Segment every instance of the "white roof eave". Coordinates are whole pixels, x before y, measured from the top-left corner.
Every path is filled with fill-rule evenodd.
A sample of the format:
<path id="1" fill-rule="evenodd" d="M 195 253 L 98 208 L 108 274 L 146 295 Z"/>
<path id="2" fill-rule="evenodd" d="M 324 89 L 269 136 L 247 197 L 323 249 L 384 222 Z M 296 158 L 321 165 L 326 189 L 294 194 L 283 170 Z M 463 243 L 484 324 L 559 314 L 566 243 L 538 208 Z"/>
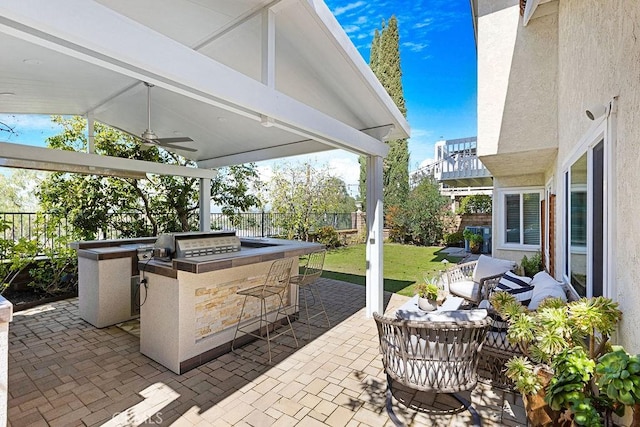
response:
<path id="1" fill-rule="evenodd" d="M 379 140 L 282 93 L 267 86 L 97 3 L 78 0 L 59 0 L 55 2 L 44 0 L 26 0 L 0 4 L 0 31 L 7 34 L 137 80 L 146 81 L 183 96 L 209 104 L 260 122 L 266 117 L 277 127 L 325 145 L 324 149 L 340 148 L 360 154 L 385 157 L 389 147 Z M 390 138 L 408 137 L 409 125 L 361 58 L 333 16 L 323 3 L 311 0 L 300 0 L 312 7 L 325 29 L 331 33 L 342 51 L 386 108 L 395 122 Z M 267 156 L 284 152 L 282 148 L 265 146 L 261 154 Z"/>
<path id="2" fill-rule="evenodd" d="M 372 93 L 385 107 L 393 117 L 396 124 L 389 135 L 389 139 L 395 139 L 408 138 L 410 135 L 410 125 L 381 84 L 371 69 L 364 61 L 362 57 L 353 44 L 344 30 L 330 10 L 322 0 L 301 0 L 307 8 L 317 20 L 323 29 L 328 33 L 335 42 L 336 46 L 355 69 L 366 85 L 370 88 Z"/>

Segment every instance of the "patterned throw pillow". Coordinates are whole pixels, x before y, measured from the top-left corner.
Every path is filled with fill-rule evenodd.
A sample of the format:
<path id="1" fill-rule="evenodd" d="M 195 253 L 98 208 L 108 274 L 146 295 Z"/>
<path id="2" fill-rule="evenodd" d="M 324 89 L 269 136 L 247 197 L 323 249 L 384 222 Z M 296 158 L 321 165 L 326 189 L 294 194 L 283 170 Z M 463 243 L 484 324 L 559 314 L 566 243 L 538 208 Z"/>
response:
<path id="1" fill-rule="evenodd" d="M 504 291 L 511 294 L 520 302 L 524 305 L 528 305 L 530 302 L 533 295 L 534 286 L 530 285 L 532 279 L 527 277 L 519 276 L 511 272 L 506 272 L 493 291 Z"/>

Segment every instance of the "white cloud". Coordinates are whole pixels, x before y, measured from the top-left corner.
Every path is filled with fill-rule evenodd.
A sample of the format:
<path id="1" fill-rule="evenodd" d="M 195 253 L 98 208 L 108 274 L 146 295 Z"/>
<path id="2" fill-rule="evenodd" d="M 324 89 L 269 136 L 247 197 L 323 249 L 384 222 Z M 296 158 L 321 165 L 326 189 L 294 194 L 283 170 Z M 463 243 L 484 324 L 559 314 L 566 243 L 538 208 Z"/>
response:
<path id="1" fill-rule="evenodd" d="M 360 25 L 364 24 L 368 22 L 368 20 L 367 16 L 361 15 L 363 16 L 359 16 L 355 23 Z"/>
<path id="2" fill-rule="evenodd" d="M 348 11 L 359 7 L 364 5 L 366 1 L 359 1 L 351 3 L 350 3 L 340 7 L 334 8 L 333 12 L 336 17 Z"/>
<path id="3" fill-rule="evenodd" d="M 422 168 L 429 165 L 433 164 L 435 161 L 435 159 L 431 158 L 427 158 L 421 162 L 418 167 L 418 168 Z"/>
<path id="4" fill-rule="evenodd" d="M 271 165 L 267 164 L 259 164 L 256 169 L 261 182 L 266 183 L 270 181 L 273 176 L 273 168 Z"/>
<path id="5" fill-rule="evenodd" d="M 331 174 L 341 179 L 345 182 L 347 189 L 351 195 L 357 196 L 359 180 L 360 168 L 357 155 L 343 150 L 329 150 L 331 151 L 320 152 L 307 155 L 294 156 L 282 159 L 261 162 L 257 163 L 257 167 L 260 178 L 263 183 L 268 183 L 273 175 L 273 170 L 276 165 L 281 165 L 285 163 L 295 164 L 305 162 L 310 162 L 319 167 L 325 165 L 329 168 Z"/>
<path id="6" fill-rule="evenodd" d="M 433 22 L 433 18 L 425 18 L 423 21 L 415 23 L 413 27 L 415 29 L 419 29 L 430 26 L 432 23 Z"/>
<path id="7" fill-rule="evenodd" d="M 344 26 L 344 30 L 347 34 L 359 32 L 360 30 L 360 26 L 351 24 L 352 25 L 348 25 Z"/>
<path id="8" fill-rule="evenodd" d="M 16 133 L 20 130 L 37 130 L 53 128 L 59 127 L 51 121 L 51 116 L 47 115 L 16 114 L 0 114 L 0 122 L 12 127 L 15 127 Z"/>
<path id="9" fill-rule="evenodd" d="M 414 52 L 419 52 L 423 50 L 429 46 L 427 45 L 429 44 L 425 43 L 405 42 L 401 45 L 405 47 Z"/>

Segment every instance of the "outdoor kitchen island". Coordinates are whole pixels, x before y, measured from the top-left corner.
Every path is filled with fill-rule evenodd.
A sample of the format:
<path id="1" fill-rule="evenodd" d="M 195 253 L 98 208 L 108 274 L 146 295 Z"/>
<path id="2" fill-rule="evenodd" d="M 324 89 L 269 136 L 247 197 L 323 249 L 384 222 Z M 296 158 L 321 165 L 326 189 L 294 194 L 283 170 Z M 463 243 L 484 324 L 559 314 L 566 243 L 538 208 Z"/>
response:
<path id="1" fill-rule="evenodd" d="M 138 265 L 141 272 L 140 301 L 140 352 L 179 374 L 183 373 L 230 351 L 230 344 L 233 338 L 244 297 L 236 294 L 237 290 L 263 283 L 272 262 L 277 259 L 301 256 L 322 248 L 320 244 L 278 239 L 256 239 L 242 238 L 239 251 L 186 257 L 163 261 L 153 258 L 147 261 L 140 261 Z M 247 323 L 261 313 L 258 301 L 248 301 L 242 321 Z M 294 303 L 297 299 L 297 289 L 292 285 L 285 301 L 288 312 L 294 313 Z M 268 311 L 276 310 L 276 297 L 268 301 Z"/>
<path id="2" fill-rule="evenodd" d="M 323 248 L 321 244 L 270 238 L 238 238 L 233 231 L 213 231 L 161 235 L 157 238 L 124 239 L 75 242 L 70 246 L 77 250 L 79 265 L 79 307 L 80 317 L 99 328 L 121 323 L 137 316 L 139 308 L 140 324 L 140 352 L 180 375 L 229 351 L 244 298 L 236 294 L 238 290 L 263 283 L 272 262 L 277 259 L 298 257 Z M 248 301 L 242 321 L 248 323 L 260 313 L 260 307 L 256 301 Z M 287 311 L 293 314 L 297 293 L 295 286 L 291 286 L 285 301 Z M 268 312 L 276 309 L 274 297 L 268 304 Z M 235 345 L 250 341 L 249 337 L 241 337 Z"/>

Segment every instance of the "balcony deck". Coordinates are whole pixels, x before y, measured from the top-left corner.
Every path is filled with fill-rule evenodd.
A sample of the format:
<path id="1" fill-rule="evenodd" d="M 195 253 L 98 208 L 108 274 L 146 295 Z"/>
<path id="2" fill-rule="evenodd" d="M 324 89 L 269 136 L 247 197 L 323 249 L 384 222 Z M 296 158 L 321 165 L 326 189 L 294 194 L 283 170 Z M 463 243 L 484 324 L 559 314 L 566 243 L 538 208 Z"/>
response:
<path id="1" fill-rule="evenodd" d="M 302 340 L 298 350 L 276 345 L 273 365 L 265 365 L 266 342 L 248 344 L 240 350 L 242 357 L 230 353 L 179 376 L 140 354 L 138 337 L 117 327 L 95 328 L 79 318 L 77 299 L 64 300 L 16 313 L 10 327 L 9 360 L 9 402 L 8 417 L 10 426 L 104 426 L 151 424 L 190 426 L 225 426 L 229 425 L 274 426 L 374 426 L 393 425 L 384 409 L 385 383 L 374 320 L 364 317 L 365 287 L 327 279 L 321 279 L 323 297 L 332 323 L 332 328 L 312 328 L 312 340 Z M 467 426 L 470 420 L 468 411 L 458 412 L 446 395 L 418 393 L 402 396 L 420 410 L 400 408 L 394 399 L 395 410 L 407 424 L 431 426 Z M 488 384 L 480 383 L 469 395 L 486 426 L 526 426 L 521 398 L 515 394 L 491 388 Z M 385 293 L 387 312 L 406 302 L 407 297 Z M 306 326 L 294 325 L 298 336 L 306 338 Z"/>

